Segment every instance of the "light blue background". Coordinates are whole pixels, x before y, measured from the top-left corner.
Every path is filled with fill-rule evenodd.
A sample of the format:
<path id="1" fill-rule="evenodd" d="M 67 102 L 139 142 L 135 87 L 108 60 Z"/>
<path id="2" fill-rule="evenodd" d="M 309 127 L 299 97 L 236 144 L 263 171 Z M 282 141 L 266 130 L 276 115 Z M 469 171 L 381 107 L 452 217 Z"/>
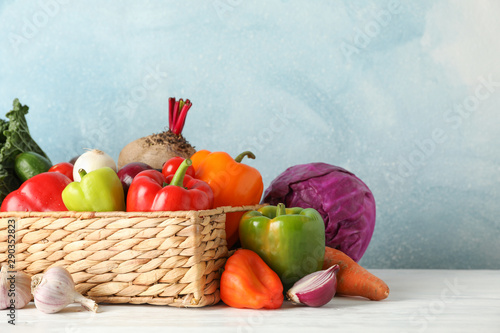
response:
<path id="1" fill-rule="evenodd" d="M 66 161 L 87 148 L 101 148 L 116 159 L 122 147 L 136 138 L 161 131 L 168 126 L 168 97 L 189 98 L 193 103 L 183 133 L 197 149 L 224 150 L 234 155 L 251 148 L 258 159 L 247 162 L 262 171 L 266 187 L 285 168 L 297 164 L 320 161 L 342 166 L 358 175 L 373 191 L 377 204 L 377 223 L 372 241 L 361 263 L 371 268 L 500 268 L 499 141 L 500 72 L 499 59 L 500 3 L 496 1 L 355 1 L 256 1 L 230 0 L 189 1 L 30 1 L 1 1 L 0 15 L 0 117 L 10 110 L 14 97 L 31 107 L 28 119 L 32 135 L 55 162 Z"/>

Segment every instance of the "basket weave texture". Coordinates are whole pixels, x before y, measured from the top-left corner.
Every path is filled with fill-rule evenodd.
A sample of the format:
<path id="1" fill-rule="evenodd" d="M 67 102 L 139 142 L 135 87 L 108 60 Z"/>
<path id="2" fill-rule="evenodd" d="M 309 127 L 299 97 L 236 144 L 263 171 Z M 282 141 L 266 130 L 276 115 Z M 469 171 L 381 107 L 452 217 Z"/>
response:
<path id="1" fill-rule="evenodd" d="M 240 207 L 222 207 L 211 210 L 200 211 L 154 212 L 17 212 L 0 213 L 0 266 L 8 263 L 8 228 L 15 219 L 15 269 L 31 275 L 39 274 L 54 266 L 64 266 L 73 277 L 77 291 L 99 303 L 119 303 L 169 305 L 179 307 L 199 307 L 213 305 L 220 301 L 219 290 L 220 270 L 224 266 L 228 253 L 225 237 L 225 217 L 227 213 L 253 210 L 259 206 L 244 206 Z"/>

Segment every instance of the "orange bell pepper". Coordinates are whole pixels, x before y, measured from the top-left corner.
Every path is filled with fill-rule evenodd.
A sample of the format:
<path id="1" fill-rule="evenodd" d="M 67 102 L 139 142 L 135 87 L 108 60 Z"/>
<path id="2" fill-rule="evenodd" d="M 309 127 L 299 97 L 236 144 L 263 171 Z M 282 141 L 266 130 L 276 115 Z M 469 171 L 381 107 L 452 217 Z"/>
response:
<path id="1" fill-rule="evenodd" d="M 239 308 L 264 309 L 275 309 L 280 308 L 284 300 L 283 291 L 283 286 L 279 277 L 256 253 L 250 250 L 242 249 L 238 249 L 227 261 L 220 282 L 220 296 L 223 302 L 229 306 Z"/>
<path id="2" fill-rule="evenodd" d="M 258 170 L 252 167 L 241 163 L 241 161 L 244 157 L 255 158 L 253 153 L 246 151 L 239 155 L 234 159 L 225 152 L 212 152 L 205 150 L 200 150 L 191 157 L 192 163 L 195 170 L 195 178 L 202 180 L 209 184 L 214 193 L 214 208 L 224 206 L 231 206 L 254 205 L 260 202 L 264 187 L 261 174 Z M 226 213 L 226 238 L 228 245 L 229 249 L 238 241 L 239 233 L 239 221 L 245 212 Z"/>

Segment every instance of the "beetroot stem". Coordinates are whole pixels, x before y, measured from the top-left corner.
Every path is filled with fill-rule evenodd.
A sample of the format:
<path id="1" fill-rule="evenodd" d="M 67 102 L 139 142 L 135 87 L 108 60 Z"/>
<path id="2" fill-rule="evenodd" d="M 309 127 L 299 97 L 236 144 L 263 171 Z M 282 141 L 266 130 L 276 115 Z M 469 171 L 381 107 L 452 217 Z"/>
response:
<path id="1" fill-rule="evenodd" d="M 174 107 L 173 110 L 173 125 L 172 130 L 175 134 L 175 130 L 177 122 L 178 117 L 179 101 L 175 101 Z"/>
<path id="2" fill-rule="evenodd" d="M 174 110 L 175 98 L 171 97 L 170 99 L 169 97 L 169 129 L 172 131 L 174 127 L 173 116 Z"/>
<path id="3" fill-rule="evenodd" d="M 175 125 L 175 127 L 173 131 L 175 135 L 180 135 L 183 129 L 185 122 L 186 117 L 189 110 L 192 104 L 188 99 L 183 106 L 179 116 Z"/>
<path id="4" fill-rule="evenodd" d="M 182 110 L 183 107 L 185 103 L 182 98 L 181 100 L 180 98 L 179 102 L 178 113 L 179 116 L 181 110 Z"/>

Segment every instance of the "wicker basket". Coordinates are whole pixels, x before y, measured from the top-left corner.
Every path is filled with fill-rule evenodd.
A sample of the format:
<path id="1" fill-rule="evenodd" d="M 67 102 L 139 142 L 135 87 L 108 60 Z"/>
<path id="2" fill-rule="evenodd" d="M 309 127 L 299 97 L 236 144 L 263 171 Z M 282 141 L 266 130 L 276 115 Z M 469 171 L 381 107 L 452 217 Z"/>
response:
<path id="1" fill-rule="evenodd" d="M 31 275 L 38 274 L 53 266 L 63 266 L 71 273 L 78 291 L 100 303 L 122 303 L 167 305 L 179 307 L 201 307 L 219 303 L 219 290 L 220 270 L 224 265 L 228 255 L 225 237 L 225 213 L 252 210 L 259 206 L 238 207 L 223 207 L 212 210 L 194 211 L 133 213 L 121 212 L 34 212 L 24 213 L 18 212 L 0 213 L 0 266 L 8 263 L 8 227 L 15 220 L 15 268 Z"/>

